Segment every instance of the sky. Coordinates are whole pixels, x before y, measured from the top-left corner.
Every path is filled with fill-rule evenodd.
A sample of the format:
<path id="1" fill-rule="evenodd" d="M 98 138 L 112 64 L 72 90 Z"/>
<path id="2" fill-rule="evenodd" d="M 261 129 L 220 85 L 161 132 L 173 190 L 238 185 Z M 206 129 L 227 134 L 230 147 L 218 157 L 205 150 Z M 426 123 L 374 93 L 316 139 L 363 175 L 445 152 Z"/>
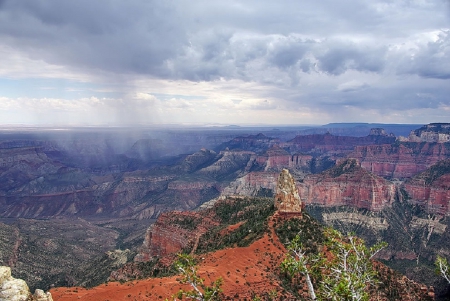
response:
<path id="1" fill-rule="evenodd" d="M 0 0 L 0 125 L 67 125 L 108 126 L 175 124 L 200 125 L 281 125 L 324 124 L 332 122 L 405 123 L 424 124 L 435 122 L 450 122 L 450 0 L 301 0 L 253 1 L 177 0 L 94 0 L 63 1 L 59 0 Z"/>

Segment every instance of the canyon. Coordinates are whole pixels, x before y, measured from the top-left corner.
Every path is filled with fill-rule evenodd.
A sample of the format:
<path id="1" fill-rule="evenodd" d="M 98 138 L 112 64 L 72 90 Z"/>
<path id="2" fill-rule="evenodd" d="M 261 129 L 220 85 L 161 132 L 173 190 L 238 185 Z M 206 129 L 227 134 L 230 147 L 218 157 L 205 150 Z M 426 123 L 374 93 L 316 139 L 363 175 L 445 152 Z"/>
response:
<path id="1" fill-rule="evenodd" d="M 286 253 L 284 238 L 294 235 L 300 231 L 305 244 L 309 247 L 316 247 L 320 242 L 322 227 L 303 211 L 300 199 L 295 188 L 295 182 L 287 170 L 283 170 L 277 180 L 276 197 L 267 199 L 230 197 L 219 200 L 210 208 L 193 213 L 181 212 L 171 212 L 160 216 L 157 222 L 148 229 L 145 241 L 140 252 L 135 258 L 135 262 L 151 262 L 156 259 L 156 263 L 168 267 L 174 259 L 174 254 L 184 250 L 197 255 L 199 275 L 210 281 L 222 277 L 222 300 L 234 299 L 245 300 L 259 296 L 265 298 L 271 296 L 277 300 L 307 298 L 308 294 L 304 278 L 300 279 L 297 286 L 283 282 L 285 276 L 280 270 L 280 264 Z M 138 300 L 161 298 L 168 298 L 180 289 L 188 289 L 187 286 L 177 285 L 174 276 L 152 278 L 139 271 L 139 264 L 133 263 L 110 275 L 116 280 L 128 280 L 128 286 L 110 283 L 100 286 L 91 290 L 63 288 L 52 289 L 52 294 L 59 300 L 97 300 L 107 296 L 109 300 L 120 300 L 127 294 Z M 380 284 L 372 291 L 370 300 L 374 300 L 395 298 L 395 300 L 434 300 L 433 289 L 410 280 L 395 273 L 381 263 L 376 263 L 375 268 L 379 276 Z M 274 205 L 293 202 L 297 205 L 286 211 L 284 206 L 279 206 L 277 211 Z M 161 266 L 154 265 L 147 268 L 161 270 Z M 138 280 L 142 277 L 148 279 Z"/>
<path id="2" fill-rule="evenodd" d="M 430 273 L 430 266 L 437 253 L 449 257 L 445 250 L 449 217 L 448 172 L 442 162 L 449 159 L 450 144 L 442 140 L 399 138 L 378 127 L 365 129 L 366 136 L 357 137 L 349 134 L 362 130 L 358 127 L 330 129 L 318 135 L 324 129 L 285 128 L 269 129 L 265 128 L 212 130 L 156 130 L 131 134 L 126 129 L 120 136 L 107 129 L 99 136 L 86 130 L 60 136 L 11 133 L 0 135 L 0 223 L 5 244 L 0 263 L 11 265 L 13 274 L 27 280 L 31 288 L 82 284 L 91 286 L 106 281 L 125 259 L 129 269 L 138 274 L 138 262 L 144 263 L 156 253 L 172 249 L 172 240 L 184 249 L 197 244 L 200 249 L 206 247 L 189 231 L 181 231 L 179 225 L 171 230 L 157 232 L 158 227 L 173 221 L 167 212 L 193 210 L 205 204 L 210 210 L 218 200 L 243 196 L 274 197 L 278 174 L 287 167 L 297 182 L 298 193 L 308 213 L 319 221 L 344 231 L 355 231 L 369 242 L 379 239 L 387 240 L 390 246 L 382 255 L 385 263 L 402 271 L 415 280 L 439 287 L 438 294 L 444 294 L 446 286 Z M 68 258 L 82 258 L 87 264 L 67 277 L 68 273 L 62 269 L 45 270 L 52 256 L 61 257 L 61 244 L 74 245 L 75 236 L 64 235 L 57 242 L 49 236 L 46 243 L 36 240 L 36 228 L 63 229 L 58 220 L 89 229 L 88 241 L 104 237 L 100 245 L 67 249 Z M 445 128 L 444 124 L 424 128 L 423 133 Z M 104 263 L 105 271 L 97 275 L 95 268 L 100 262 Z M 198 212 L 186 214 L 186 220 L 198 220 Z M 208 232 L 214 224 L 207 222 L 202 231 Z M 155 250 L 152 242 L 157 242 L 165 246 Z M 82 271 L 93 277 L 93 282 L 85 278 Z M 134 261 L 136 253 L 141 254 L 141 261 Z M 61 266 L 73 267 L 68 260 Z M 155 227 L 155 233 L 148 230 L 150 225 Z M 38 252 L 45 249 L 44 257 Z M 27 254 L 34 254 L 28 261 Z M 42 261 L 41 265 L 32 263 Z"/>

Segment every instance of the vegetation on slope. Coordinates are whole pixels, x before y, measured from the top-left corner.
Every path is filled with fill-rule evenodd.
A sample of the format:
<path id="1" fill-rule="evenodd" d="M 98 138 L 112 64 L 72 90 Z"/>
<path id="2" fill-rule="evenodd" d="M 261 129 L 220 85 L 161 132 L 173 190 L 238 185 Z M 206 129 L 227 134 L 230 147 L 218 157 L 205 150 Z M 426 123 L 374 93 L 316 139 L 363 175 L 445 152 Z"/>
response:
<path id="1" fill-rule="evenodd" d="M 213 251 L 236 246 L 240 247 L 249 245 L 256 240 L 262 237 L 267 228 L 267 219 L 275 212 L 275 208 L 273 204 L 273 200 L 268 198 L 249 198 L 238 198 L 234 200 L 229 200 L 217 203 L 212 210 L 211 214 L 217 216 L 222 222 L 220 226 L 212 229 L 203 235 L 199 241 L 196 253 L 201 253 Z M 237 228 L 228 228 L 233 225 L 237 225 Z"/>
<path id="2" fill-rule="evenodd" d="M 430 185 L 436 180 L 440 177 L 446 174 L 450 174 L 450 159 L 446 160 L 440 161 L 439 162 L 432 166 L 424 172 L 415 177 L 417 179 L 421 179 L 426 183 L 424 184 L 428 186 Z"/>

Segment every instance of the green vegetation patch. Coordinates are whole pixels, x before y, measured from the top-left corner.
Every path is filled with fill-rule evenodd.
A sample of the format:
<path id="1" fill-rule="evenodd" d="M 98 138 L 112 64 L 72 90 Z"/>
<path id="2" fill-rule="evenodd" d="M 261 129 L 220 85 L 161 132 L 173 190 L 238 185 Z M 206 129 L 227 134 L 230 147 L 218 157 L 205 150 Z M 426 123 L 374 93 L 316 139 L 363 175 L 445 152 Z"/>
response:
<path id="1" fill-rule="evenodd" d="M 304 250 L 307 254 L 312 253 L 317 253 L 319 246 L 323 244 L 325 240 L 325 237 L 323 231 L 323 226 L 317 222 L 317 221 L 305 212 L 303 212 L 303 218 L 294 218 L 282 221 L 276 225 L 276 233 L 282 243 L 287 246 L 298 234 L 300 238 L 300 242 L 303 246 Z"/>
<path id="2" fill-rule="evenodd" d="M 275 211 L 273 200 L 268 198 L 240 198 L 233 200 L 229 200 L 219 203 L 212 209 L 213 213 L 222 221 L 221 225 L 210 230 L 201 237 L 197 246 L 196 253 L 203 253 L 222 249 L 235 246 L 244 247 L 249 245 L 261 237 L 267 229 L 267 223 L 268 217 L 272 215 Z M 231 230 L 226 230 L 229 226 L 234 225 L 239 223 L 243 223 L 235 229 Z"/>
<path id="3" fill-rule="evenodd" d="M 195 230 L 197 227 L 201 222 L 201 217 L 191 216 L 184 216 L 180 217 L 176 216 L 178 217 L 172 219 L 171 222 L 172 223 L 180 226 L 181 228 L 189 230 Z"/>
<path id="4" fill-rule="evenodd" d="M 174 265 L 166 266 L 162 264 L 161 263 L 159 259 L 160 258 L 154 258 L 149 261 L 145 262 L 141 262 L 137 263 L 137 267 L 141 274 L 140 273 L 140 278 L 144 278 L 142 279 L 153 277 L 164 277 L 176 275 L 178 272 L 175 267 Z"/>

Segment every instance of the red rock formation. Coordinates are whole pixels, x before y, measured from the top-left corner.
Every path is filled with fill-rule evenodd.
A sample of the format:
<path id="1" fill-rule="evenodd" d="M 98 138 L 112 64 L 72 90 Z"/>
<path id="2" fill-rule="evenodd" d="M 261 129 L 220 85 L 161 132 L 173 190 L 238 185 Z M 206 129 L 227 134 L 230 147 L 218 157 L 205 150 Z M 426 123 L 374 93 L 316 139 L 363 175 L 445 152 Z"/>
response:
<path id="1" fill-rule="evenodd" d="M 277 146 L 275 146 L 269 149 L 262 155 L 257 156 L 256 161 L 259 165 L 261 165 L 265 166 L 265 170 L 278 170 L 281 168 L 287 167 L 288 166 L 290 161 L 290 157 L 291 157 L 289 153 L 283 149 Z"/>
<path id="2" fill-rule="evenodd" d="M 345 205 L 377 211 L 382 210 L 385 206 L 389 206 L 395 200 L 396 188 L 394 184 L 365 170 L 359 166 L 356 160 L 345 160 L 329 170 L 320 174 L 307 176 L 302 183 L 298 183 L 299 193 L 301 198 L 305 204 L 317 204 L 325 206 L 338 206 Z"/>
<path id="3" fill-rule="evenodd" d="M 450 152 L 444 144 L 430 143 L 402 143 L 398 145 L 380 145 L 356 146 L 354 151 L 347 156 L 358 160 L 363 168 L 379 176 L 395 178 L 404 178 L 411 177 L 425 170 L 432 165 L 439 161 L 450 157 Z"/>
<path id="4" fill-rule="evenodd" d="M 308 169 L 313 158 L 313 156 L 309 155 L 299 154 L 296 154 L 292 155 L 290 160 L 289 162 L 289 166 L 287 167 L 294 169 L 301 169 L 303 168 Z"/>
<path id="5" fill-rule="evenodd" d="M 182 212 L 177 211 L 162 213 L 154 224 L 149 227 L 146 233 L 144 242 L 135 258 L 136 262 L 144 262 L 156 257 L 165 256 L 169 254 L 174 254 L 189 246 L 193 247 L 195 243 L 196 238 L 205 233 L 211 228 L 218 225 L 219 223 L 210 218 L 195 212 Z"/>
<path id="6" fill-rule="evenodd" d="M 434 165 L 429 169 L 406 182 L 403 186 L 410 198 L 409 202 L 415 203 L 424 206 L 426 210 L 432 213 L 443 215 L 450 215 L 450 160 L 444 160 Z"/>
<path id="7" fill-rule="evenodd" d="M 255 160 L 258 165 L 264 166 L 264 170 L 268 171 L 273 170 L 279 171 L 285 168 L 300 169 L 309 169 L 311 161 L 313 158 L 313 156 L 309 155 L 296 154 L 292 155 L 282 148 L 278 146 L 274 146 L 269 149 L 263 154 L 257 156 Z"/>

